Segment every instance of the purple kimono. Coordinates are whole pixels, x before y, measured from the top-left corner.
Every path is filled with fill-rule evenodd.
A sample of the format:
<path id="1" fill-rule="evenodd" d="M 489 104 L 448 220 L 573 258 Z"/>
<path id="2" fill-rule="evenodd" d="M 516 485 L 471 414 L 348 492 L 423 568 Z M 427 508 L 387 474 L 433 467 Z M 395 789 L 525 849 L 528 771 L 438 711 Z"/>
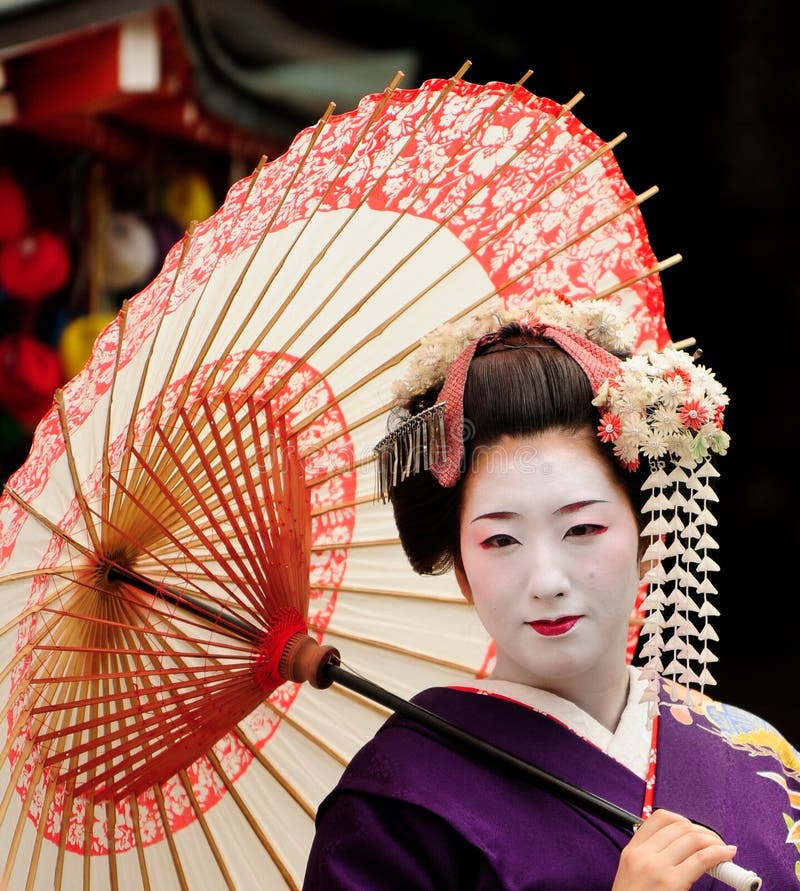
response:
<path id="1" fill-rule="evenodd" d="M 407 891 L 608 891 L 613 883 L 621 851 L 631 835 L 493 764 L 460 753 L 423 726 L 395 714 L 352 760 L 337 786 L 319 807 L 316 834 L 305 875 L 304 891 L 364 890 Z M 654 807 L 668 808 L 715 829 L 726 841 L 738 845 L 737 863 L 763 877 L 763 891 L 800 890 L 800 784 L 797 780 L 798 756 L 773 728 L 753 715 L 720 703 L 708 703 L 701 714 L 661 708 Z M 449 688 L 433 688 L 413 700 L 430 711 L 516 755 L 637 815 L 642 811 L 645 781 L 553 718 L 507 699 Z M 698 891 L 728 888 L 706 875 L 693 886 Z"/>

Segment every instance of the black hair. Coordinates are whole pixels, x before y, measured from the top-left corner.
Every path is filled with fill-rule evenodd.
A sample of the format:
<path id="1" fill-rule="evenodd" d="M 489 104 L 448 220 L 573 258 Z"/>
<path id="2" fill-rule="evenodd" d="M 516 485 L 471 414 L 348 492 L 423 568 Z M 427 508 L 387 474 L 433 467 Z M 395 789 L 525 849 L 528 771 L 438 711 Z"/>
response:
<path id="1" fill-rule="evenodd" d="M 476 449 L 492 445 L 504 436 L 519 437 L 558 430 L 577 435 L 584 434 L 596 445 L 598 456 L 605 460 L 628 496 L 636 517 L 640 519 L 642 471 L 632 473 L 620 465 L 607 445 L 597 437 L 598 411 L 592 404 L 593 393 L 589 379 L 575 360 L 548 339 L 527 337 L 518 324 L 512 323 L 501 329 L 500 342 L 474 357 L 470 365 L 464 389 L 464 467 L 469 467 Z M 421 574 L 439 574 L 447 571 L 459 561 L 459 537 L 460 515 L 465 475 L 451 488 L 442 487 L 430 471 L 421 471 L 398 483 L 390 493 L 396 523 L 404 550 L 414 570 Z M 434 404 L 442 386 L 438 384 L 414 399 L 407 407 L 412 414 Z"/>

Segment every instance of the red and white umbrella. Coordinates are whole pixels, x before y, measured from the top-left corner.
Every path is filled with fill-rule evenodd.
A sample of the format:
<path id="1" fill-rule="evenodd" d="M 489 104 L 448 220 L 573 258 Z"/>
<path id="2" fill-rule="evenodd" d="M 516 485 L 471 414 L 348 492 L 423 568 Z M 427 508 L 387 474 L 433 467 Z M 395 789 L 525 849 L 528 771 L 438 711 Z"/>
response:
<path id="1" fill-rule="evenodd" d="M 376 500 L 371 447 L 385 435 L 393 384 L 423 335 L 442 323 L 461 319 L 498 295 L 509 305 L 523 305 L 531 294 L 559 293 L 572 300 L 601 296 L 624 306 L 637 325 L 642 350 L 667 344 L 659 271 L 634 194 L 622 176 L 612 149 L 563 105 L 534 95 L 520 84 L 466 82 L 457 77 L 367 96 L 351 113 L 328 115 L 296 137 L 287 152 L 233 185 L 218 212 L 191 229 L 169 254 L 160 273 L 102 333 L 85 368 L 61 390 L 37 430 L 29 459 L 10 480 L 0 503 L 0 703 L 5 731 L 0 752 L 0 883 L 7 888 L 299 888 L 312 835 L 315 808 L 356 750 L 384 720 L 387 710 L 346 690 L 277 682 L 265 661 L 263 640 L 275 634 L 286 606 L 306 612 L 310 635 L 339 649 L 344 666 L 405 698 L 429 685 L 465 682 L 490 667 L 492 644 L 449 577 L 418 578 L 408 567 L 388 508 Z"/>

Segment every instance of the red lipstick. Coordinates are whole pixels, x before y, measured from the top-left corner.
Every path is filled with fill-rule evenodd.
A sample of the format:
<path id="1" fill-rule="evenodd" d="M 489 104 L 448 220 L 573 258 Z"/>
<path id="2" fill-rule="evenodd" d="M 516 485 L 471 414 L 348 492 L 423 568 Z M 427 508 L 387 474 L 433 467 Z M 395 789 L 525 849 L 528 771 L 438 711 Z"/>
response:
<path id="1" fill-rule="evenodd" d="M 557 636 L 565 633 L 573 627 L 582 616 L 565 616 L 552 620 L 539 620 L 528 623 L 536 632 L 544 636 Z"/>

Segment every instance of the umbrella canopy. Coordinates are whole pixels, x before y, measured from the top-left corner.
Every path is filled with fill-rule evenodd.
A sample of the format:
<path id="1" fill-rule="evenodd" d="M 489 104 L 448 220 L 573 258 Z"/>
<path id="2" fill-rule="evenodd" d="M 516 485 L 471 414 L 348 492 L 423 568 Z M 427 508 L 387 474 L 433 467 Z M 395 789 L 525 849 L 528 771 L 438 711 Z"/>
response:
<path id="1" fill-rule="evenodd" d="M 342 116 L 331 113 L 297 136 L 285 154 L 233 185 L 218 212 L 193 227 L 169 253 L 159 274 L 99 336 L 87 366 L 61 390 L 37 430 L 29 459 L 9 481 L 0 506 L 0 700 L 6 732 L 1 751 L 0 846 L 4 888 L 298 888 L 312 837 L 315 808 L 356 750 L 384 719 L 388 710 L 346 690 L 282 681 L 273 646 L 297 631 L 298 614 L 313 638 L 338 649 L 347 668 L 405 697 L 433 684 L 462 683 L 491 668 L 491 642 L 449 577 L 417 578 L 407 565 L 390 513 L 376 498 L 372 447 L 385 434 L 393 382 L 425 333 L 464 318 L 498 296 L 509 306 L 523 306 L 529 294 L 557 293 L 570 300 L 599 296 L 621 304 L 637 325 L 641 350 L 667 344 L 659 270 L 638 208 L 642 199 L 625 183 L 612 148 L 577 119 L 571 106 L 535 96 L 520 83 L 468 83 L 457 76 L 401 90 L 397 80 Z"/>

